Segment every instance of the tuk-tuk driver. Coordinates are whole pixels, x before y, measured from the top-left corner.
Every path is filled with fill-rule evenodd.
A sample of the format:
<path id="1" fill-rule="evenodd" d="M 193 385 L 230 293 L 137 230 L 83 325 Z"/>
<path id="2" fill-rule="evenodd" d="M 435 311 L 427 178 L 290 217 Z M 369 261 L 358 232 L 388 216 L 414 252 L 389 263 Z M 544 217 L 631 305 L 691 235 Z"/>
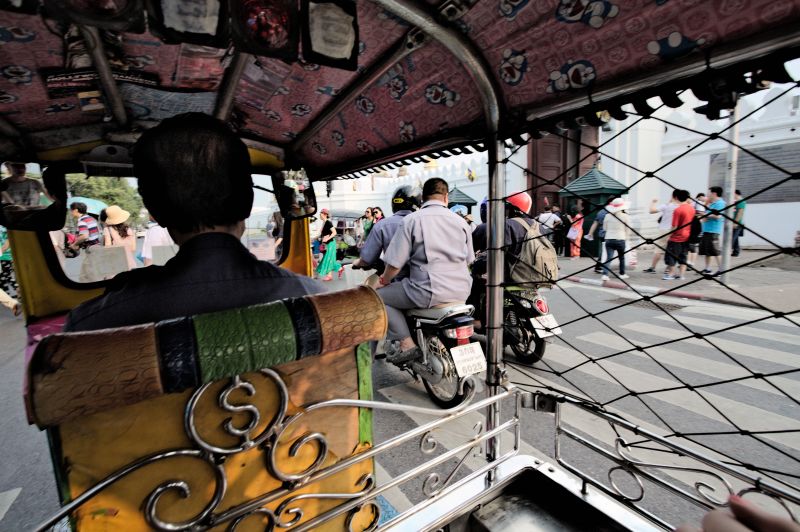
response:
<path id="1" fill-rule="evenodd" d="M 77 307 L 68 315 L 65 331 L 79 331 L 133 325 L 251 305 L 321 292 L 324 288 L 316 282 L 254 257 L 240 241 L 245 228 L 244 220 L 250 215 L 253 199 L 250 159 L 246 146 L 223 121 L 201 113 L 187 113 L 170 118 L 144 133 L 133 148 L 134 175 L 138 178 L 139 192 L 146 208 L 159 225 L 166 228 L 179 249 L 178 254 L 162 266 L 152 266 L 119 274 L 111 280 L 104 294 Z"/>
<path id="2" fill-rule="evenodd" d="M 380 279 L 381 288 L 377 292 L 386 305 L 388 317 L 388 340 L 400 340 L 398 359 L 412 359 L 416 350 L 402 310 L 416 308 L 429 308 L 446 303 L 464 303 L 469 295 L 472 282 L 468 266 L 474 261 L 471 230 L 466 221 L 448 209 L 448 183 L 440 178 L 431 178 L 424 183 L 422 193 L 423 203 L 420 210 L 407 215 L 403 220 L 403 226 L 394 236 L 384 256 L 385 270 Z M 410 275 L 398 282 L 390 283 L 408 263 Z"/>

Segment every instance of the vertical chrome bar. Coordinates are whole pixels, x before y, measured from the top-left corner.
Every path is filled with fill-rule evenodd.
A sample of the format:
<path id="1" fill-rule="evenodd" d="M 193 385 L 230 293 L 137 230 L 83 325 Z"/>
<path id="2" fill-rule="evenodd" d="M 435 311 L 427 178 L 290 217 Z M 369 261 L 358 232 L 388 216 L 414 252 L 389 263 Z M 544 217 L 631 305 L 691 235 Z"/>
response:
<path id="1" fill-rule="evenodd" d="M 378 5 L 415 26 L 447 48 L 458 60 L 471 76 L 481 97 L 487 128 L 487 146 L 489 153 L 489 166 L 488 244 L 489 250 L 487 294 L 488 318 L 488 344 L 487 394 L 493 395 L 497 393 L 501 378 L 502 354 L 502 314 L 504 262 L 504 252 L 502 248 L 504 237 L 504 222 L 505 168 L 501 162 L 504 158 L 504 148 L 498 137 L 500 121 L 500 110 L 499 91 L 489 68 L 476 46 L 459 31 L 442 25 L 419 4 L 410 0 L 372 0 Z M 487 407 L 486 420 L 486 430 L 490 431 L 499 426 L 500 404 L 493 403 Z M 488 461 L 495 461 L 499 455 L 499 438 L 492 438 L 487 442 L 486 453 Z"/>
<path id="2" fill-rule="evenodd" d="M 737 103 L 729 116 L 730 127 L 729 134 L 729 144 L 727 152 L 727 165 L 723 185 L 723 196 L 726 200 L 727 208 L 725 214 L 732 218 L 735 211 L 732 207 L 735 203 L 735 193 L 737 177 L 739 129 L 739 108 Z M 731 220 L 725 219 L 722 245 L 721 250 L 722 254 L 721 265 L 722 274 L 719 278 L 723 283 L 727 282 L 727 271 L 730 267 L 733 238 L 733 232 L 737 227 Z"/>
<path id="3" fill-rule="evenodd" d="M 232 112 L 235 94 L 244 71 L 252 55 L 237 50 L 229 66 L 226 70 L 224 78 L 218 94 L 214 116 L 223 121 L 228 121 Z"/>
<path id="4" fill-rule="evenodd" d="M 100 84 L 109 106 L 116 122 L 121 126 L 125 126 L 129 123 L 124 104 L 124 102 L 108 62 L 104 46 L 99 31 L 96 27 L 79 25 L 82 36 L 90 53 L 94 67 L 98 74 Z"/>

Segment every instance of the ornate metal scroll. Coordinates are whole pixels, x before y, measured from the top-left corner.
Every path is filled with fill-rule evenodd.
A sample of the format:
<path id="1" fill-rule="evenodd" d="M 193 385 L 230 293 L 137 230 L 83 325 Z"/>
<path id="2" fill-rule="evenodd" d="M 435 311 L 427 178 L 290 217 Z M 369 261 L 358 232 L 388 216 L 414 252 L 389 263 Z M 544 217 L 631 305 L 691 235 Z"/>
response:
<path id="1" fill-rule="evenodd" d="M 39 530 L 45 529 L 80 507 L 105 489 L 133 473 L 156 462 L 178 457 L 190 457 L 212 470 L 214 475 L 214 489 L 211 498 L 195 516 L 179 522 L 171 522 L 160 515 L 164 493 L 173 492 L 182 500 L 193 496 L 189 483 L 179 479 L 166 479 L 153 489 L 142 503 L 144 518 L 154 529 L 171 531 L 208 528 L 228 523 L 228 530 L 235 531 L 245 520 L 259 518 L 265 521 L 265 530 L 282 529 L 308 530 L 339 516 L 344 516 L 346 527 L 352 528 L 359 513 L 369 511 L 372 518 L 366 530 L 377 528 L 381 510 L 375 499 L 381 494 L 456 458 L 458 462 L 442 482 L 437 472 L 429 473 L 422 484 L 425 497 L 435 497 L 448 487 L 471 455 L 482 448 L 486 441 L 508 430 L 515 434 L 514 451 L 502 459 L 516 452 L 519 442 L 519 411 L 504 424 L 486 432 L 483 423 L 477 423 L 466 441 L 436 456 L 432 456 L 441 445 L 435 434 L 440 427 L 517 394 L 515 389 L 507 389 L 498 395 L 472 403 L 476 389 L 471 380 L 465 383 L 466 398 L 460 406 L 445 410 L 370 401 L 339 399 L 302 405 L 296 414 L 288 415 L 289 394 L 286 385 L 276 371 L 265 369 L 258 373 L 274 385 L 278 400 L 261 401 L 252 382 L 243 376 L 233 377 L 221 390 L 209 383 L 197 389 L 186 404 L 184 415 L 184 429 L 191 447 L 170 450 L 141 459 L 113 473 L 62 508 L 60 512 L 40 525 Z M 295 436 L 293 430 L 308 414 L 323 409 L 344 407 L 407 412 L 431 416 L 433 420 L 363 451 L 328 465 L 329 446 L 324 433 L 309 431 Z M 363 475 L 348 492 L 292 494 L 296 489 L 318 482 L 407 442 L 418 440 L 421 457 L 426 461 L 379 487 L 372 475 Z M 229 485 L 224 464 L 229 457 L 256 447 L 264 452 L 265 466 L 274 477 L 283 483 L 279 487 L 220 512 L 219 507 Z M 230 416 L 222 420 L 219 426 L 232 443 L 215 441 L 200 429 L 197 422 L 199 406 L 211 404 Z M 309 446 L 313 449 L 311 464 L 299 473 L 287 473 L 286 451 L 278 458 L 279 445 L 288 445 L 288 461 L 298 457 L 302 448 Z M 319 515 L 306 517 L 302 506 L 303 500 L 341 500 L 336 506 Z M 212 390 L 219 390 L 210 402 Z M 244 396 L 233 400 L 233 393 Z M 271 416 L 268 422 L 262 423 L 267 415 Z"/>
<path id="2" fill-rule="evenodd" d="M 555 421 L 556 426 L 555 457 L 559 464 L 582 479 L 584 484 L 590 484 L 615 498 L 665 528 L 673 528 L 671 524 L 637 504 L 645 497 L 645 479 L 674 494 L 704 509 L 726 506 L 729 496 L 737 493 L 731 481 L 737 480 L 751 486 L 739 491 L 739 496 L 751 493 L 759 493 L 773 499 L 782 505 L 792 519 L 797 521 L 787 502 L 800 504 L 800 498 L 784 489 L 716 460 L 671 439 L 666 439 L 630 423 L 616 415 L 598 410 L 594 405 L 588 405 L 576 399 L 561 395 L 551 398 L 556 400 Z M 659 463 L 636 457 L 632 453 L 634 446 L 620 436 L 615 437 L 610 447 L 590 440 L 569 428 L 562 419 L 563 403 L 579 408 L 585 412 L 599 417 L 613 426 L 625 429 L 648 441 L 648 445 L 694 463 L 690 465 Z M 617 464 L 606 471 L 606 480 L 602 481 L 567 461 L 561 451 L 561 437 L 567 437 Z M 636 487 L 636 492 L 632 493 L 621 486 L 621 475 L 626 475 Z M 679 472 L 681 477 L 669 479 L 670 472 Z M 686 476 L 692 480 L 683 481 Z"/>

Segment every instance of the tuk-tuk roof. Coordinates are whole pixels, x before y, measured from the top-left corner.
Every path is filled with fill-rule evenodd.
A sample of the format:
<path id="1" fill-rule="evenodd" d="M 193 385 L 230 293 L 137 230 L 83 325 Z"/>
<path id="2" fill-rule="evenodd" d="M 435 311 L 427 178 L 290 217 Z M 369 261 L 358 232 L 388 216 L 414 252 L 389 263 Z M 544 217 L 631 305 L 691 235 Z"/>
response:
<path id="1" fill-rule="evenodd" d="M 0 131 L 7 140 L 0 142 L 0 155 L 10 156 L 22 145 L 48 158 L 69 156 L 46 151 L 73 146 L 89 149 L 100 143 L 130 143 L 135 137 L 126 134 L 187 110 L 217 114 L 224 105 L 227 78 L 233 79 L 233 102 L 229 120 L 252 147 L 278 159 L 287 158 L 290 166 L 304 166 L 315 179 L 349 175 L 371 167 L 464 146 L 482 149 L 484 128 L 480 95 L 467 70 L 439 43 L 431 38 L 421 45 L 407 45 L 416 33 L 408 24 L 368 0 L 358 2 L 358 71 L 246 54 L 231 60 L 225 49 L 178 42 L 165 43 L 149 31 L 102 35 L 107 59 L 124 108 L 124 126 L 107 95 L 103 106 L 87 78 L 98 65 L 66 64 L 75 58 L 76 38 L 63 23 L 37 13 L 4 11 L 0 67 Z M 614 102 L 626 101 L 644 85 L 635 83 L 638 76 L 660 81 L 646 86 L 674 94 L 673 80 L 703 71 L 712 60 L 745 48 L 753 59 L 792 44 L 800 13 L 800 0 L 781 2 L 758 0 L 742 3 L 680 2 L 667 0 L 628 2 L 569 0 L 524 2 L 457 2 L 458 10 L 444 12 L 477 49 L 492 75 L 504 109 L 501 135 L 509 137 L 548 127 L 547 116 L 589 104 L 583 122 L 594 123 L 597 111 Z M 780 37 L 772 46 L 765 31 Z M 235 65 L 242 75 L 236 80 Z"/>

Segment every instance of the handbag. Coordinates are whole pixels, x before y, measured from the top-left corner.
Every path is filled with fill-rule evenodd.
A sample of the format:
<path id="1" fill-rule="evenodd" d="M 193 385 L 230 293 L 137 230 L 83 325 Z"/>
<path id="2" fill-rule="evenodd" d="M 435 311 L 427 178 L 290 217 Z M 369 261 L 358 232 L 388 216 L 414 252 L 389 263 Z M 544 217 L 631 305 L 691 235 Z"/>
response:
<path id="1" fill-rule="evenodd" d="M 566 235 L 569 240 L 575 240 L 577 237 L 579 232 L 577 227 L 571 227 Z"/>
<path id="2" fill-rule="evenodd" d="M 322 242 L 321 242 L 319 246 L 319 250 L 321 254 L 322 253 L 326 252 L 327 247 L 326 243 Z"/>

